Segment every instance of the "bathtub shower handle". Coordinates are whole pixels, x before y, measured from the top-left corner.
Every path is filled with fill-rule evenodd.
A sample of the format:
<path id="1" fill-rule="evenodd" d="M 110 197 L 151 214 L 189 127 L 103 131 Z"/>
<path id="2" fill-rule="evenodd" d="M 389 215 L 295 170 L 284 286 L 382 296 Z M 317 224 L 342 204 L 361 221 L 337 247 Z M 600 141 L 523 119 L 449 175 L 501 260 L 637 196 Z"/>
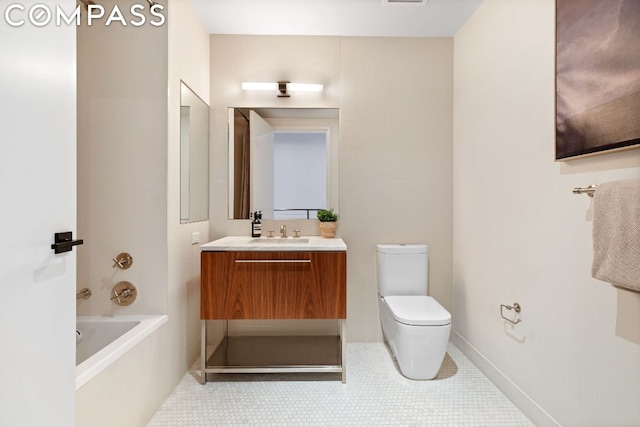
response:
<path id="1" fill-rule="evenodd" d="M 121 253 L 111 260 L 115 261 L 114 262 L 113 268 L 126 269 L 130 268 L 133 262 L 132 256 L 128 253 Z"/>
<path id="2" fill-rule="evenodd" d="M 120 298 L 124 298 L 128 297 L 131 293 L 132 292 L 128 289 L 126 289 L 112 297 L 111 299 L 118 299 L 119 303 L 120 302 Z"/>
<path id="3" fill-rule="evenodd" d="M 517 320 L 512 320 L 504 316 L 503 311 L 503 309 L 512 310 L 513 310 L 517 313 L 520 313 L 521 309 L 521 307 L 517 302 L 513 304 L 513 306 L 502 304 L 500 306 L 500 314 L 503 319 L 508 321 L 513 324 L 517 324 L 521 322 L 521 319 L 518 318 Z"/>
<path id="4" fill-rule="evenodd" d="M 125 306 L 129 305 L 134 302 L 137 296 L 137 289 L 131 282 L 123 281 L 116 284 L 113 288 L 112 292 L 113 296 L 110 298 L 115 303 L 121 306 Z"/>

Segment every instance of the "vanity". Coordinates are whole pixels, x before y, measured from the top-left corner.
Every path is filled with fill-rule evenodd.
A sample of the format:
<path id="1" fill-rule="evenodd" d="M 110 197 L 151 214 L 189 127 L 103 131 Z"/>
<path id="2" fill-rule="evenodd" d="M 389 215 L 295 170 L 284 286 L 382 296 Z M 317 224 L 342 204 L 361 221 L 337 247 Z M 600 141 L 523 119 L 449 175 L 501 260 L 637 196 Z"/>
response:
<path id="1" fill-rule="evenodd" d="M 340 373 L 342 382 L 346 382 L 346 276 L 347 246 L 341 238 L 323 238 L 319 236 L 259 238 L 244 236 L 228 236 L 201 246 L 201 361 L 202 383 L 206 382 L 206 373 L 282 373 L 301 372 L 310 373 L 327 372 Z M 337 323 L 336 334 L 323 336 L 228 336 L 228 320 L 256 320 L 297 319 L 335 319 Z M 223 338 L 211 355 L 207 354 L 207 320 L 223 320 Z"/>

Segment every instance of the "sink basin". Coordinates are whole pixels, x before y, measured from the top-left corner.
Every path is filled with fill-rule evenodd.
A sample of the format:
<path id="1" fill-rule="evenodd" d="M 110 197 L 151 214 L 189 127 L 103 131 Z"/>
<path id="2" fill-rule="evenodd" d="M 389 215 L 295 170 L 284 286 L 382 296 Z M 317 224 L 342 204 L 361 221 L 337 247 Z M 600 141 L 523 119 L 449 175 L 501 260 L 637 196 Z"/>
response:
<path id="1" fill-rule="evenodd" d="M 248 241 L 249 244 L 303 244 L 309 242 L 309 238 L 255 238 Z"/>

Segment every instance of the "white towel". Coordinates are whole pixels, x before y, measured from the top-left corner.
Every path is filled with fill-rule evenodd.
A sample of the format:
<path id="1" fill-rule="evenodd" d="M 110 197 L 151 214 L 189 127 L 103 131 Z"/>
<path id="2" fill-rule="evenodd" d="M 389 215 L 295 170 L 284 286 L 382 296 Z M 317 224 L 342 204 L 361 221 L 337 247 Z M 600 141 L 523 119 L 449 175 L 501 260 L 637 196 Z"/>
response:
<path id="1" fill-rule="evenodd" d="M 592 276 L 597 279 L 608 282 L 615 286 L 628 288 L 640 292 L 640 179 L 630 179 L 599 184 L 594 194 L 593 209 L 593 253 Z"/>

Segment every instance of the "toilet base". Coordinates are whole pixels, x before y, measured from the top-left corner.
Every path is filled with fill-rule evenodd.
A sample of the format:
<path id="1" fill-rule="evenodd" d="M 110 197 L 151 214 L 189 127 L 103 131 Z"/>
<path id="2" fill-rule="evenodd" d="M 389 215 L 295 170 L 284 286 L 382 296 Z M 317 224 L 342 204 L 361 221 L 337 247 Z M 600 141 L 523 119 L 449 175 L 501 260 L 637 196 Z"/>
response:
<path id="1" fill-rule="evenodd" d="M 436 377 L 444 359 L 451 329 L 451 324 L 436 326 L 413 326 L 400 323 L 395 320 L 383 298 L 379 298 L 380 313 L 383 335 L 395 359 L 402 374 L 409 379 L 420 380 L 428 380 Z"/>

